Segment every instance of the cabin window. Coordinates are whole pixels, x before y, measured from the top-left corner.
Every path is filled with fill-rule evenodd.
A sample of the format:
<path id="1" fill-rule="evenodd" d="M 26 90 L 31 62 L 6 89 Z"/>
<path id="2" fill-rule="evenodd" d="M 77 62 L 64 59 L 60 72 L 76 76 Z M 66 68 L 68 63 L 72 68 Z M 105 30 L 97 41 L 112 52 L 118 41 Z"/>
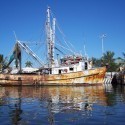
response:
<path id="1" fill-rule="evenodd" d="M 70 66 L 69 70 L 72 71 L 75 69 L 71 67 Z"/>
<path id="2" fill-rule="evenodd" d="M 87 62 L 85 62 L 85 70 L 89 69 L 88 68 Z"/>
<path id="3" fill-rule="evenodd" d="M 59 71 L 59 74 L 61 74 L 61 68 Z"/>

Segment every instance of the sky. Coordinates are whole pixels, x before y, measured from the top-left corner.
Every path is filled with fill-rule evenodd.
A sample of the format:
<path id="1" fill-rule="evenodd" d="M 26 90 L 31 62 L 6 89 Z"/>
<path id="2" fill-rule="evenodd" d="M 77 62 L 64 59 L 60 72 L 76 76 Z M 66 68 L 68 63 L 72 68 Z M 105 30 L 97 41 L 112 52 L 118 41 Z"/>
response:
<path id="1" fill-rule="evenodd" d="M 125 52 L 125 0 L 0 0 L 0 54 L 7 56 L 11 52 L 16 40 L 14 33 L 15 31 L 17 39 L 24 41 L 39 41 L 43 30 L 43 27 L 45 23 L 47 6 L 50 6 L 51 9 L 56 18 L 61 29 L 65 35 L 66 38 L 74 45 L 75 49 L 84 54 L 84 45 L 87 54 L 90 58 L 93 57 L 100 58 L 102 55 L 102 39 L 99 37 L 103 34 L 107 35 L 106 36 L 103 42 L 103 46 L 104 52 L 111 51 L 115 53 L 115 57 L 123 57 L 122 52 Z"/>

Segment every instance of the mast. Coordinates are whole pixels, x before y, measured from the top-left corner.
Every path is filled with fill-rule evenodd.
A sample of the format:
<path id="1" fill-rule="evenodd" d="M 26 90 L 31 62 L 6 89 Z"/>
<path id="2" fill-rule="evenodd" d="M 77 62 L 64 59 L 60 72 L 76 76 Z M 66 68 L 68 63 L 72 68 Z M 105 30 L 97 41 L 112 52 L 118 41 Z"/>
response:
<path id="1" fill-rule="evenodd" d="M 47 44 L 47 54 L 48 66 L 51 67 L 52 67 L 52 64 L 54 64 L 54 51 L 55 37 L 55 20 L 57 19 L 53 18 L 53 20 L 52 24 L 53 24 L 51 27 L 50 13 L 50 7 L 48 7 L 47 11 L 47 15 L 46 28 L 47 40 L 46 38 Z"/>
<path id="2" fill-rule="evenodd" d="M 55 40 L 55 26 L 56 20 L 57 19 L 53 18 L 53 28 L 52 32 L 53 30 L 52 36 L 53 34 L 52 41 L 52 58 L 54 64 L 54 52 Z"/>
<path id="3" fill-rule="evenodd" d="M 48 65 L 51 65 L 49 64 L 50 60 L 49 61 L 50 57 L 50 8 L 48 6 L 47 12 L 47 16 L 46 27 L 47 41 L 47 55 Z"/>

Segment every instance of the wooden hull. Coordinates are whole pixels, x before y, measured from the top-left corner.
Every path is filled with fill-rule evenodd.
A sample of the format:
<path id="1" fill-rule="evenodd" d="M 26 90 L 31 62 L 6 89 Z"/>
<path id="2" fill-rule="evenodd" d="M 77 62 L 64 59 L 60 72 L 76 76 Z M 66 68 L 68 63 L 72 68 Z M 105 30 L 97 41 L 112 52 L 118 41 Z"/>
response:
<path id="1" fill-rule="evenodd" d="M 71 73 L 59 74 L 41 74 L 43 75 L 37 74 L 6 74 L 0 74 L 0 85 L 31 85 L 82 85 L 89 84 L 91 85 L 100 84 L 98 83 L 102 84 L 103 82 L 106 71 L 106 68 L 104 67 L 100 68 L 99 68 L 83 71 L 75 72 Z"/>

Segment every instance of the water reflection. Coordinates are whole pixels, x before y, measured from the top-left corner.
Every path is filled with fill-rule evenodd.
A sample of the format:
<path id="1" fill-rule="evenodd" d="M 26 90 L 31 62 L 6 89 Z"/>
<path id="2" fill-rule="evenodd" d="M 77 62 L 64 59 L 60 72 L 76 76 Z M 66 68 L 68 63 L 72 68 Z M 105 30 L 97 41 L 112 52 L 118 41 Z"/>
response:
<path id="1" fill-rule="evenodd" d="M 53 125 L 55 124 L 59 124 L 59 125 L 68 123 L 77 124 L 83 123 L 83 122 L 87 124 L 87 120 L 88 118 L 90 123 L 91 122 L 95 119 L 101 117 L 98 115 L 102 114 L 102 117 L 100 119 L 103 123 L 107 121 L 103 115 L 105 115 L 106 116 L 110 114 L 111 109 L 107 109 L 107 107 L 113 106 L 118 104 L 119 101 L 125 103 L 125 89 L 123 86 L 117 87 L 108 86 L 106 87 L 102 86 L 98 86 L 76 87 L 68 87 L 62 86 L 64 87 L 0 87 L 0 120 L 4 124 L 23 125 L 42 124 L 40 123 Z"/>

